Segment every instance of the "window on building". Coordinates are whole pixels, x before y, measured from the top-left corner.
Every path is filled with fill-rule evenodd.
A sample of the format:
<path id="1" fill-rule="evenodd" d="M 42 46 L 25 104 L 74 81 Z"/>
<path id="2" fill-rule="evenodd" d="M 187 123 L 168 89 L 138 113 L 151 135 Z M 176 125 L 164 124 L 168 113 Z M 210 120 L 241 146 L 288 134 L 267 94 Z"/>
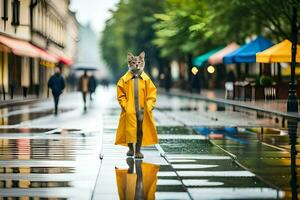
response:
<path id="1" fill-rule="evenodd" d="M 31 0 L 31 6 L 33 7 L 37 5 L 37 0 Z"/>
<path id="2" fill-rule="evenodd" d="M 21 25 L 20 24 L 20 1 L 18 0 L 13 0 L 12 5 L 13 16 L 12 17 L 12 22 L 11 24 L 15 26 Z"/>
<path id="3" fill-rule="evenodd" d="M 7 21 L 8 19 L 8 0 L 2 0 L 3 4 L 3 5 L 2 9 L 3 7 L 2 14 L 2 20 Z"/>
<path id="4" fill-rule="evenodd" d="M 42 7 L 41 3 L 39 3 L 36 11 L 37 14 L 35 16 L 36 22 L 36 26 L 33 28 L 36 30 L 41 31 L 42 23 L 41 18 L 42 20 L 42 9 L 41 5 Z"/>

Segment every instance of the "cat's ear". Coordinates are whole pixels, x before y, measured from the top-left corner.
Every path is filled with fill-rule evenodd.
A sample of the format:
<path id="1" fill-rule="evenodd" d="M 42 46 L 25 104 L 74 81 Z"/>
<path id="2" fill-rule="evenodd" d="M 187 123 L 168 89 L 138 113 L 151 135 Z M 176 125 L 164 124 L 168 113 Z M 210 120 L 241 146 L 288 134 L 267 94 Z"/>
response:
<path id="1" fill-rule="evenodd" d="M 144 60 L 145 58 L 145 52 L 144 51 L 140 53 L 139 57 Z"/>
<path id="2" fill-rule="evenodd" d="M 127 57 L 128 60 L 132 60 L 133 56 L 134 57 L 132 53 L 128 52 Z"/>

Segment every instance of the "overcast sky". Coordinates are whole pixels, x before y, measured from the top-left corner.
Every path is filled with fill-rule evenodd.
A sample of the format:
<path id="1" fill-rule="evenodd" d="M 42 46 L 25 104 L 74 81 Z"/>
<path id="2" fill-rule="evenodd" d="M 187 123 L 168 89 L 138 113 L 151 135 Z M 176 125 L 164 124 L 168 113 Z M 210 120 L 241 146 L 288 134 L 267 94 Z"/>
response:
<path id="1" fill-rule="evenodd" d="M 77 13 L 77 19 L 78 19 L 80 23 L 85 24 L 89 22 L 90 22 L 93 29 L 98 33 L 103 30 L 105 23 L 105 22 L 110 16 L 109 8 L 110 9 L 114 9 L 116 3 L 120 1 L 118 0 L 71 0 L 71 4 L 70 6 L 71 10 L 76 11 Z"/>

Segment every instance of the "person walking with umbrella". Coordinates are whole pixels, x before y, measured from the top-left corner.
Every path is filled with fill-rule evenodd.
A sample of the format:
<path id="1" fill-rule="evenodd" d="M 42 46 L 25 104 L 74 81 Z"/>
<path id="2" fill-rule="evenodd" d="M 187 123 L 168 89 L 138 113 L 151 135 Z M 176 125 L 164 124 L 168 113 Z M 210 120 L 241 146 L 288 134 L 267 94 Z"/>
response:
<path id="1" fill-rule="evenodd" d="M 63 76 L 61 75 L 61 71 L 59 67 L 56 67 L 55 69 L 55 73 L 51 76 L 48 82 L 48 88 L 50 88 L 51 89 L 54 100 L 54 104 L 55 110 L 54 114 L 57 115 L 58 113 L 58 109 L 59 97 L 62 93 L 65 87 L 65 82 Z"/>
<path id="2" fill-rule="evenodd" d="M 84 105 L 84 110 L 85 112 L 87 108 L 86 105 L 86 96 L 89 91 L 89 76 L 87 74 L 87 70 L 84 70 L 84 74 L 80 77 L 78 88 L 79 91 L 82 92 L 83 99 Z"/>

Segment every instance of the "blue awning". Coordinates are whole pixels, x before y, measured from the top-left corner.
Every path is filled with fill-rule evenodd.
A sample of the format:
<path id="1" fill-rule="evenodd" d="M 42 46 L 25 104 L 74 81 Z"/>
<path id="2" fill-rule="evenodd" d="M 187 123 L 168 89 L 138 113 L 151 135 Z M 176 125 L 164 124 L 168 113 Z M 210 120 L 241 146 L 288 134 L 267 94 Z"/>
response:
<path id="1" fill-rule="evenodd" d="M 241 63 L 255 63 L 256 61 L 256 53 L 263 51 L 268 48 L 272 46 L 273 44 L 271 41 L 263 37 L 259 36 L 256 39 L 240 47 L 240 48 L 233 52 L 224 56 L 223 61 L 224 64 Z"/>

